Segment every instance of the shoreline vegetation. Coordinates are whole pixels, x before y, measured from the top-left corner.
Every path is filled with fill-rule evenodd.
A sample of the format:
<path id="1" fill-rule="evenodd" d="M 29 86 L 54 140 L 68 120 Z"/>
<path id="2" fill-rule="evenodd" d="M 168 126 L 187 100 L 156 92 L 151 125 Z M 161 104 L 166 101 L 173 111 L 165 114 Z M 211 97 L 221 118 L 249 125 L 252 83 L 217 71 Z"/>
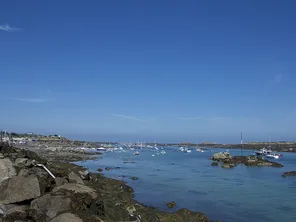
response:
<path id="1" fill-rule="evenodd" d="M 84 221 L 88 222 L 104 222 L 129 221 L 140 222 L 144 221 L 185 222 L 207 222 L 211 220 L 201 212 L 193 212 L 186 209 L 180 209 L 173 213 L 158 210 L 155 208 L 139 203 L 133 199 L 133 189 L 121 181 L 104 177 L 101 173 L 90 173 L 84 168 L 71 163 L 75 158 L 71 152 L 57 158 L 49 152 L 37 152 L 30 146 L 31 150 L 22 148 L 12 147 L 5 143 L 0 143 L 0 221 L 40 221 L 61 222 L 65 221 L 80 222 Z M 172 208 L 175 204 L 173 201 L 168 203 L 168 208 Z M 46 168 L 56 177 L 54 178 L 44 169 Z M 87 158 L 88 154 L 85 154 L 83 158 Z"/>

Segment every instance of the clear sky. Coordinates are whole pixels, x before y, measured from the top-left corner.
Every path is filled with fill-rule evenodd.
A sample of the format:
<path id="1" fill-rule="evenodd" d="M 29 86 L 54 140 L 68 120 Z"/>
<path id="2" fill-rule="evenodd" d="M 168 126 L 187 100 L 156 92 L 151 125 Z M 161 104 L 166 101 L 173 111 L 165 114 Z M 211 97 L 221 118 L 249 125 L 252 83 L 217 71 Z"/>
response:
<path id="1" fill-rule="evenodd" d="M 158 0 L 141 1 L 137 0 L 79 1 L 20 1 L 2 0 L 1 4 L 0 21 L 0 90 L 0 127 L 13 131 L 48 133 L 57 133 L 79 139 L 128 141 L 135 140 L 151 140 L 171 142 L 180 141 L 195 141 L 239 142 L 241 130 L 246 140 L 268 140 L 268 135 L 274 140 L 296 140 L 296 0 L 231 0 L 188 1 Z"/>

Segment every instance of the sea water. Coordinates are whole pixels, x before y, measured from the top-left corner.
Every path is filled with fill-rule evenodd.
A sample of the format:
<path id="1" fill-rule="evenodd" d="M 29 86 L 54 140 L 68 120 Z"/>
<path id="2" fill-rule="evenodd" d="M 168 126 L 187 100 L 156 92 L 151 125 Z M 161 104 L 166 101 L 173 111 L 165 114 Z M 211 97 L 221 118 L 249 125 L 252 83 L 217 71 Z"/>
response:
<path id="1" fill-rule="evenodd" d="M 296 177 L 290 177 L 282 178 L 281 174 L 286 171 L 296 170 L 296 154 L 292 153 L 284 153 L 284 157 L 276 161 L 284 165 L 284 168 L 266 167 L 247 167 L 243 165 L 239 165 L 231 169 L 225 169 L 215 166 L 211 166 L 211 161 L 207 159 L 216 152 L 225 151 L 224 149 L 212 149 L 212 152 L 207 151 L 203 153 L 194 150 L 190 153 L 180 152 L 172 148 L 166 148 L 166 154 L 156 154 L 156 152 L 146 151 L 140 152 L 140 155 L 133 155 L 133 151 L 119 152 L 106 152 L 95 160 L 79 162 L 77 164 L 87 167 L 91 171 L 96 172 L 97 168 L 102 168 L 105 176 L 125 181 L 135 189 L 135 199 L 140 202 L 163 210 L 167 210 L 163 202 L 174 201 L 178 204 L 172 211 L 182 208 L 187 208 L 193 211 L 197 211 L 205 213 L 212 220 L 221 220 L 226 222 L 249 221 L 255 222 L 276 221 L 286 222 L 296 221 Z M 229 150 L 232 155 L 240 155 L 241 150 Z M 118 169 L 113 169 L 107 172 L 104 167 L 121 167 Z M 243 151 L 243 155 L 250 155 L 253 151 Z M 130 177 L 138 177 L 139 179 L 134 181 Z"/>

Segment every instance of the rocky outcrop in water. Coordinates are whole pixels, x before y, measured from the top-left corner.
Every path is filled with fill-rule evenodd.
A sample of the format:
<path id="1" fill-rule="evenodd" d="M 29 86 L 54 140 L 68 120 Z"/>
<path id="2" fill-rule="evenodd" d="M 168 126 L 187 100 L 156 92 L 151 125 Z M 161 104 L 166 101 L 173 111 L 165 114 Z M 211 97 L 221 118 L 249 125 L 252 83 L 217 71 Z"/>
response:
<path id="1" fill-rule="evenodd" d="M 86 170 L 73 164 L 65 162 L 49 162 L 32 152 L 0 145 L 0 221 L 10 222 L 15 221 L 48 222 L 66 222 L 71 221 L 75 222 L 130 221 L 162 221 L 167 222 L 176 221 L 180 222 L 201 221 L 205 222 L 210 221 L 204 214 L 183 209 L 171 214 L 159 211 L 156 209 L 144 206 L 133 200 L 133 189 L 121 181 L 106 178 L 102 175 L 98 174 L 91 174 Z M 53 174 L 55 178 L 51 177 L 42 166 L 36 164 L 44 164 Z"/>
<path id="2" fill-rule="evenodd" d="M 291 176 L 296 176 L 296 171 L 290 171 L 289 172 L 285 172 L 280 176 L 284 177 Z"/>
<path id="3" fill-rule="evenodd" d="M 283 167 L 283 165 L 279 163 L 266 160 L 260 157 L 254 156 L 255 155 L 247 156 L 234 156 L 232 157 L 229 153 L 225 152 L 220 152 L 222 153 L 216 153 L 210 158 L 208 159 L 216 161 L 211 164 L 214 166 L 216 166 L 220 161 L 222 169 L 223 168 L 232 168 L 239 164 L 243 164 L 247 166 L 262 166 L 279 167 Z"/>

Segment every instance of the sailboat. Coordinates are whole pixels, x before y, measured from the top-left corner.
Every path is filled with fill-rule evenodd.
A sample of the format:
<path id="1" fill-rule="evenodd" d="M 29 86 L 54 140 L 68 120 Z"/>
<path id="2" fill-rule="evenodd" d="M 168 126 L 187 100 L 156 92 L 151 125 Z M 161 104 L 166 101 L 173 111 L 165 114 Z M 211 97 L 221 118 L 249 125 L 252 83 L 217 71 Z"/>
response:
<path id="1" fill-rule="evenodd" d="M 204 152 L 206 151 L 202 148 L 198 148 L 198 142 L 197 140 L 196 151 L 199 152 Z"/>

